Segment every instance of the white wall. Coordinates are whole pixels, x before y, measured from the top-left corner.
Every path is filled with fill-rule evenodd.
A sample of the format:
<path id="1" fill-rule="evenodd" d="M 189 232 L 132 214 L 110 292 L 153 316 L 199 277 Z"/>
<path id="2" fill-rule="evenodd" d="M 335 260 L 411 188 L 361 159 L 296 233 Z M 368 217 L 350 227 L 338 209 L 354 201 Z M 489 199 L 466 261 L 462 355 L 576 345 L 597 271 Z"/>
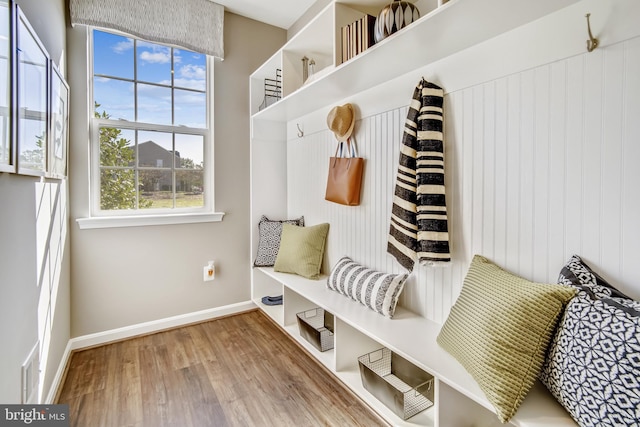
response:
<path id="1" fill-rule="evenodd" d="M 345 207 L 323 201 L 328 161 L 336 145 L 324 122 L 330 106 L 288 123 L 288 155 L 289 217 L 304 215 L 307 223 L 331 222 L 328 246 L 328 267 L 346 253 L 363 263 L 385 271 L 399 272 L 403 269 L 386 253 L 386 240 L 399 150 L 406 110 L 414 88 L 422 76 L 445 88 L 446 181 L 453 261 L 448 268 L 416 268 L 401 300 L 401 304 L 436 321 L 443 322 L 459 292 L 473 253 L 483 254 L 508 269 L 532 280 L 555 282 L 561 267 L 571 254 L 579 254 L 612 283 L 631 296 L 640 299 L 640 273 L 635 265 L 640 253 L 640 167 L 640 127 L 636 118 L 640 112 L 640 30 L 637 25 L 640 14 L 638 2 L 585 0 L 545 18 L 344 100 L 355 104 L 360 112 L 355 134 L 361 155 L 367 159 L 361 207 Z M 602 46 L 590 54 L 585 50 L 587 12 L 591 12 L 592 27 Z M 296 138 L 296 122 L 307 131 L 303 139 Z"/>
<path id="2" fill-rule="evenodd" d="M 72 306 L 72 336 L 76 337 L 250 300 L 249 201 L 249 75 L 286 41 L 286 31 L 232 14 L 225 13 L 225 60 L 215 62 L 215 211 L 226 213 L 222 222 L 214 223 L 79 230 L 75 219 L 89 216 L 88 169 L 89 158 L 87 120 L 90 111 L 86 91 L 86 34 L 80 27 L 68 30 L 72 99 L 71 174 Z M 216 281 L 202 282 L 202 268 L 212 259 L 217 261 Z"/>
<path id="3" fill-rule="evenodd" d="M 39 340 L 40 374 L 39 401 L 47 399 L 70 336 L 69 256 L 67 193 L 67 180 L 41 180 L 37 178 L 1 173 L 0 178 L 0 282 L 0 340 L 2 347 L 0 354 L 0 403 L 21 403 L 21 366 L 34 346 Z M 64 1 L 17 0 L 19 4 L 51 56 L 64 73 L 66 65 Z"/>

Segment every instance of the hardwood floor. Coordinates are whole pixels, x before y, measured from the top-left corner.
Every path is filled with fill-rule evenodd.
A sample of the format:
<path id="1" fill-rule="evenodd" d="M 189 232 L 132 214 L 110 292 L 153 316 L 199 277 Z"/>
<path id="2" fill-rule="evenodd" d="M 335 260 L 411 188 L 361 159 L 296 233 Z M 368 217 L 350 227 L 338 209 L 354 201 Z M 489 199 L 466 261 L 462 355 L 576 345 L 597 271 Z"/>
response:
<path id="1" fill-rule="evenodd" d="M 73 353 L 58 403 L 69 403 L 71 424 L 78 427 L 127 426 L 177 426 L 181 427 L 232 426 L 377 426 L 386 425 L 366 406 L 341 386 L 338 381 L 313 360 L 259 310 Z"/>

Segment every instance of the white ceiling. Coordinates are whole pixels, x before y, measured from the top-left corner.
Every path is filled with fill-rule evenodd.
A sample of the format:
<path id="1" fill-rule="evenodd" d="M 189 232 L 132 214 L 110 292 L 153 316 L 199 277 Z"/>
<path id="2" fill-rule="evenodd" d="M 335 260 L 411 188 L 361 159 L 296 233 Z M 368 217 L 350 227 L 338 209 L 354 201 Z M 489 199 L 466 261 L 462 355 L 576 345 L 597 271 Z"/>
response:
<path id="1" fill-rule="evenodd" d="M 270 24 L 287 30 L 316 0 L 213 0 L 217 3 L 224 6 L 227 11 L 256 20 Z"/>

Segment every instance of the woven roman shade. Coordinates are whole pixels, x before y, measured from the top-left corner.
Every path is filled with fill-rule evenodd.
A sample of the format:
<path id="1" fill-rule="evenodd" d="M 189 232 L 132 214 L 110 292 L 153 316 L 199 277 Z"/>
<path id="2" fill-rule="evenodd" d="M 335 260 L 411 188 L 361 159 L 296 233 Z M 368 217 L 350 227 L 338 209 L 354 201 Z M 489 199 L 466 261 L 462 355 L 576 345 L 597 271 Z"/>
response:
<path id="1" fill-rule="evenodd" d="M 224 17 L 224 7 L 209 0 L 80 0 L 69 0 L 71 23 L 95 26 L 100 28 L 117 30 L 149 41 L 178 46 L 186 49 L 220 58 L 224 57 L 223 31 Z"/>

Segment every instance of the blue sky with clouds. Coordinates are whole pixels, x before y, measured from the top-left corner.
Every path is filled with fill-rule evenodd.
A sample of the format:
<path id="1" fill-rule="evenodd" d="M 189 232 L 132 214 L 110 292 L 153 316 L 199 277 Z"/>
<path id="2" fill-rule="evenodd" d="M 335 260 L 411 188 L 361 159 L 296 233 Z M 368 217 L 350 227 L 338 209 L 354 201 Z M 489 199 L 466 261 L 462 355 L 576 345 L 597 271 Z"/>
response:
<path id="1" fill-rule="evenodd" d="M 119 80 L 115 78 L 132 80 L 137 72 L 138 121 L 157 124 L 172 124 L 171 94 L 172 68 L 173 63 L 174 105 L 174 125 L 193 127 L 206 127 L 206 55 L 180 49 L 172 49 L 168 47 L 144 41 L 136 41 L 135 48 L 133 39 L 122 36 L 94 30 L 94 100 L 101 105 L 98 110 L 105 111 L 114 119 L 135 120 L 134 101 L 134 82 Z M 184 157 L 189 157 L 198 163 L 202 160 L 202 136 L 176 135 L 176 149 Z M 158 132 L 145 132 L 143 142 L 150 139 L 168 149 L 171 147 L 170 134 Z"/>

